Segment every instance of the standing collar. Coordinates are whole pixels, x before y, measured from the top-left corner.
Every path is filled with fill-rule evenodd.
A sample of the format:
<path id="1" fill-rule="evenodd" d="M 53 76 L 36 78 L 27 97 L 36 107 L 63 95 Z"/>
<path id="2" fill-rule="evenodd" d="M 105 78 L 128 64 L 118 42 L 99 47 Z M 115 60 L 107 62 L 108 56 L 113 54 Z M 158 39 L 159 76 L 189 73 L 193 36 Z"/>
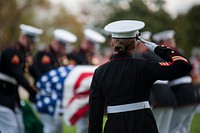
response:
<path id="1" fill-rule="evenodd" d="M 19 41 L 15 43 L 14 46 L 15 49 L 24 51 L 25 53 L 26 51 L 26 50 L 24 46 L 23 46 Z"/>
<path id="2" fill-rule="evenodd" d="M 132 57 L 132 55 L 127 53 L 121 54 L 117 54 L 119 53 L 115 54 L 111 57 L 111 60 L 115 60 L 126 59 L 131 59 Z"/>

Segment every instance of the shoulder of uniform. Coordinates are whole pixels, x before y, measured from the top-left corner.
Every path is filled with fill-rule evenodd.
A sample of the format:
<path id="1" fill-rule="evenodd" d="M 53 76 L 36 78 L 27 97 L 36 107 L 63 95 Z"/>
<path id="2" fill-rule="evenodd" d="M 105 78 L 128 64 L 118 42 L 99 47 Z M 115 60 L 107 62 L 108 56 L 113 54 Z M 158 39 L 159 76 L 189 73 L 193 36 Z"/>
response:
<path id="1" fill-rule="evenodd" d="M 41 57 L 41 63 L 44 64 L 49 64 L 51 61 L 51 57 L 49 55 L 45 54 L 44 53 Z"/>
<path id="2" fill-rule="evenodd" d="M 188 63 L 188 60 L 185 58 L 181 56 L 180 56 L 176 55 L 178 56 L 173 56 L 171 57 L 173 62 L 179 60 L 180 60 L 184 61 Z"/>
<path id="3" fill-rule="evenodd" d="M 173 63 L 171 62 L 159 62 L 159 65 L 162 66 L 169 66 Z"/>
<path id="4" fill-rule="evenodd" d="M 48 50 L 44 49 L 45 50 L 38 51 L 36 54 L 36 55 L 41 56 L 48 55 L 49 57 L 50 53 Z"/>
<path id="5" fill-rule="evenodd" d="M 98 70 L 100 70 L 106 67 L 107 67 L 110 62 L 110 61 L 107 62 L 102 64 L 97 67 Z"/>
<path id="6" fill-rule="evenodd" d="M 19 55 L 15 53 L 15 54 L 12 55 L 10 60 L 12 64 L 18 65 L 19 63 L 20 65 L 21 59 Z"/>
<path id="7" fill-rule="evenodd" d="M 9 48 L 4 51 L 4 52 L 8 57 L 8 58 L 13 56 L 16 55 L 20 56 L 22 53 L 18 50 L 11 48 Z"/>

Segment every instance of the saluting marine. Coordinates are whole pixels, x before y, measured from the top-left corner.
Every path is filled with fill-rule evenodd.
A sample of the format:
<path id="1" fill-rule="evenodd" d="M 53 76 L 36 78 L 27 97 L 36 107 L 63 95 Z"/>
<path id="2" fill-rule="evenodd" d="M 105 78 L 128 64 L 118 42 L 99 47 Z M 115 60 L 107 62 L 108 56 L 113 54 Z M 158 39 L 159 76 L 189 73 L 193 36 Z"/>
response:
<path id="1" fill-rule="evenodd" d="M 169 87 L 168 84 L 168 80 L 158 80 L 152 85 L 151 90 L 152 94 L 150 98 L 150 102 L 152 109 L 158 128 L 159 132 L 164 133 L 168 133 L 169 131 L 169 127 L 170 125 L 173 112 L 173 108 L 174 108 L 176 104 L 176 100 L 175 96 L 173 92 Z M 164 60 L 151 51 L 146 47 L 145 46 L 143 42 L 139 42 L 139 44 L 136 50 L 137 51 L 141 54 L 138 54 L 143 58 L 148 60 L 155 61 L 163 62 L 164 63 L 160 64 L 164 66 L 167 65 Z M 147 31 L 143 32 L 142 31 L 140 38 L 143 39 L 147 40 L 149 41 L 151 36 L 151 32 Z M 166 37 L 171 36 L 171 34 L 167 35 L 164 36 Z"/>
<path id="2" fill-rule="evenodd" d="M 18 113 L 17 108 L 18 110 L 20 99 L 18 93 L 18 85 L 22 86 L 28 91 L 30 95 L 29 99 L 34 102 L 35 98 L 31 96 L 36 94 L 36 91 L 34 87 L 30 85 L 26 78 L 23 75 L 25 71 L 27 71 L 29 65 L 31 65 L 27 62 L 29 57 L 30 57 L 30 53 L 32 45 L 36 42 L 38 35 L 42 34 L 43 30 L 27 25 L 22 24 L 20 25 L 21 33 L 18 41 L 13 47 L 5 49 L 2 53 L 0 60 L 0 132 L 5 133 L 3 132 L 10 133 L 22 133 L 24 132 L 23 125 L 18 125 L 21 124 L 16 116 Z"/>
<path id="3" fill-rule="evenodd" d="M 184 133 L 189 133 L 190 127 L 195 110 L 198 103 L 198 95 L 192 83 L 192 79 L 190 75 L 189 74 L 191 73 L 187 73 L 187 75 L 185 75 L 176 79 L 172 80 L 169 81 L 168 85 L 174 93 L 177 101 L 177 105 L 174 109 L 171 122 L 170 125 L 169 133 L 173 133 L 177 132 Z M 160 45 L 163 45 L 172 49 L 176 49 L 176 44 L 174 36 L 175 35 L 175 31 L 173 30 L 166 30 L 155 34 L 153 36 L 156 41 L 160 43 Z M 180 57 L 173 57 L 177 59 Z"/>
<path id="4" fill-rule="evenodd" d="M 144 27 L 144 22 L 132 20 L 122 20 L 120 21 L 113 22 L 104 27 L 105 30 L 112 33 L 112 45 L 115 52 L 110 61 L 101 66 L 96 69 L 93 78 L 91 85 L 90 93 L 89 106 L 89 133 L 102 133 L 102 127 L 104 111 L 104 107 L 107 106 L 107 119 L 104 131 L 106 133 L 124 133 L 122 132 L 130 133 L 158 133 L 158 131 L 154 117 L 151 111 L 150 106 L 148 101 L 150 96 L 151 88 L 152 84 L 157 80 L 165 80 L 174 79 L 182 76 L 186 74 L 191 71 L 192 67 L 188 60 L 181 55 L 175 50 L 170 49 L 166 47 L 159 46 L 154 43 L 145 41 L 141 39 L 144 43 L 147 48 L 165 60 L 165 65 L 161 62 L 150 61 L 131 58 L 137 42 L 138 31 Z"/>

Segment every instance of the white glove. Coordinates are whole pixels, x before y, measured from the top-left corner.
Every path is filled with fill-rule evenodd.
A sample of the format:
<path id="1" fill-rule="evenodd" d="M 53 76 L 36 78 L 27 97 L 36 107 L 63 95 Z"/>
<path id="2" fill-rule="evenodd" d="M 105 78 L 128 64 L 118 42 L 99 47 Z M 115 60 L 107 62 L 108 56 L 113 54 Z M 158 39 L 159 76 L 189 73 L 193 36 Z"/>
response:
<path id="1" fill-rule="evenodd" d="M 154 52 L 154 50 L 158 45 L 152 42 L 147 41 L 143 39 L 141 39 L 139 38 L 140 41 L 144 43 L 144 44 L 150 51 Z"/>

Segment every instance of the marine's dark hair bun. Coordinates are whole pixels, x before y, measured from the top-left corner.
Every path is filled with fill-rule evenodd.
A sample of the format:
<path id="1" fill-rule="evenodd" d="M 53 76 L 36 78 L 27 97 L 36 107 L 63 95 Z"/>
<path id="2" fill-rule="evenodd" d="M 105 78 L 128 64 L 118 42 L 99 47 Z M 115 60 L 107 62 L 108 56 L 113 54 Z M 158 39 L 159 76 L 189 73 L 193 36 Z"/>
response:
<path id="1" fill-rule="evenodd" d="M 116 45 L 114 48 L 115 51 L 119 53 L 121 53 L 125 52 L 125 47 L 122 45 Z"/>

